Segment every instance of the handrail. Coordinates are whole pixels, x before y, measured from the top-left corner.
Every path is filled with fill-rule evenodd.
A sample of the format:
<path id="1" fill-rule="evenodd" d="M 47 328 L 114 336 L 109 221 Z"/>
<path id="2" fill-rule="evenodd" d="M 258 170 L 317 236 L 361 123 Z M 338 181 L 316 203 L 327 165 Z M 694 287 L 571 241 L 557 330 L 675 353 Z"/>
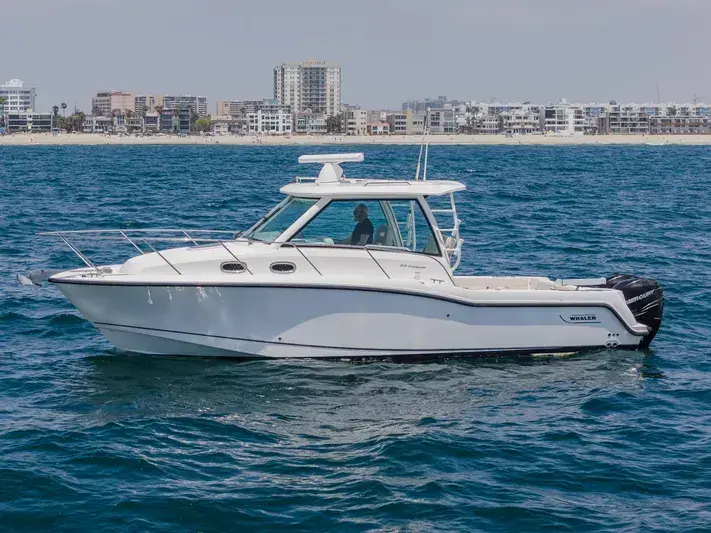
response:
<path id="1" fill-rule="evenodd" d="M 225 241 L 225 239 L 211 238 L 204 238 L 194 237 L 190 238 L 182 237 L 151 237 L 150 240 L 156 242 L 168 242 L 189 243 L 193 242 L 202 243 L 217 243 L 220 241 Z M 132 241 L 132 239 L 127 235 L 116 234 L 118 235 L 84 235 L 80 237 L 85 240 L 99 241 L 103 240 L 110 241 Z M 60 238 L 64 237 L 71 238 L 71 236 L 65 236 L 62 234 L 57 235 L 41 235 L 44 236 L 58 237 Z M 149 237 L 140 237 L 141 240 Z M 235 240 L 245 240 L 240 238 Z"/>
<path id="2" fill-rule="evenodd" d="M 429 209 L 433 216 L 437 214 L 444 215 L 451 215 L 453 222 L 452 227 L 445 228 L 437 227 L 437 230 L 441 239 L 444 244 L 444 249 L 449 256 L 451 270 L 453 271 L 457 269 L 461 261 L 461 251 L 463 240 L 460 236 L 460 232 L 461 219 L 458 218 L 454 193 L 450 191 L 449 196 L 450 208 L 441 208 Z M 447 246 L 447 241 L 451 237 L 454 241 L 454 246 Z"/>
<path id="3" fill-rule="evenodd" d="M 78 248 L 73 245 L 64 237 L 60 236 L 61 239 L 87 266 L 96 270 L 100 273 L 100 269 L 83 254 Z"/>
<path id="4" fill-rule="evenodd" d="M 401 180 L 371 180 L 373 181 L 368 181 L 363 184 L 363 186 L 380 185 L 378 186 L 385 185 L 406 185 L 410 186 L 413 184 L 409 181 Z"/>
<path id="5" fill-rule="evenodd" d="M 120 231 L 121 235 L 133 245 L 142 255 L 144 254 L 143 250 L 139 247 L 122 231 Z"/>
<path id="6" fill-rule="evenodd" d="M 376 264 L 388 279 L 392 279 L 391 278 L 382 266 L 368 249 L 368 246 L 359 246 L 332 244 L 334 245 L 317 243 L 308 243 L 303 246 L 305 247 L 328 248 L 340 248 L 349 249 L 364 250 L 367 254 Z M 323 275 L 306 256 L 301 249 L 301 245 L 291 242 L 285 242 L 279 243 L 280 247 L 286 246 L 295 248 L 314 269 L 321 275 Z"/>
<path id="7" fill-rule="evenodd" d="M 357 249 L 366 251 L 369 256 L 381 269 L 388 279 L 392 279 L 382 266 L 372 254 L 370 250 L 387 252 L 391 253 L 402 252 L 426 257 L 435 262 L 443 270 L 450 281 L 455 284 L 452 274 L 448 270 L 436 257 L 431 255 L 413 251 L 407 248 L 400 247 L 372 245 L 358 246 L 340 244 L 312 243 L 298 244 L 291 242 L 285 242 L 281 243 L 275 243 L 281 246 L 287 246 L 292 247 L 298 250 L 304 258 L 319 274 L 323 275 L 303 253 L 302 248 L 324 248 Z"/>
<path id="8" fill-rule="evenodd" d="M 139 240 L 166 263 L 174 271 L 179 275 L 183 274 L 158 250 L 148 241 L 157 242 L 178 242 L 182 243 L 191 242 L 197 247 L 201 243 L 208 243 L 221 245 L 235 260 L 241 263 L 250 274 L 255 275 L 249 269 L 225 244 L 222 239 L 193 237 L 190 233 L 197 234 L 229 234 L 234 235 L 234 230 L 208 230 L 196 229 L 192 230 L 178 229 L 142 228 L 138 229 L 103 229 L 58 231 L 37 233 L 41 236 L 57 237 L 74 252 L 87 267 L 94 269 L 101 275 L 102 271 L 68 239 L 75 238 L 94 240 L 115 240 L 126 241 L 144 256 L 146 252 L 128 235 L 139 234 L 133 238 Z M 160 234 L 181 233 L 183 237 L 143 236 L 148 233 Z M 250 238 L 242 238 L 238 239 L 251 242 Z"/>
<path id="9" fill-rule="evenodd" d="M 218 241 L 221 246 L 240 264 L 245 268 L 250 275 L 254 275 L 254 274 L 243 261 L 240 260 L 222 241 Z"/>
<path id="10" fill-rule="evenodd" d="M 391 279 L 391 277 L 390 277 L 382 266 L 375 258 L 367 247 L 363 247 L 364 251 L 365 250 L 369 256 L 377 265 L 385 275 L 387 279 Z"/>
<path id="11" fill-rule="evenodd" d="M 227 233 L 234 234 L 235 230 L 213 230 L 176 228 L 172 229 L 154 228 L 122 228 L 118 229 L 114 228 L 108 228 L 106 229 L 70 230 L 64 230 L 48 232 L 40 232 L 36 235 L 43 236 L 57 236 L 67 234 L 81 234 L 104 233 L 145 233 L 149 232 L 160 233 L 183 233 L 187 232 L 194 233 Z"/>
<path id="12" fill-rule="evenodd" d="M 282 246 L 285 246 L 292 247 L 297 250 L 304 259 L 320 276 L 324 276 L 321 272 L 313 263 L 303 252 L 297 244 L 290 242 L 285 242 L 287 243 L 282 243 Z"/>
<path id="13" fill-rule="evenodd" d="M 170 266 L 178 275 L 182 275 L 180 271 L 166 258 L 157 250 L 146 240 L 144 238 L 143 242 L 154 252 Z"/>

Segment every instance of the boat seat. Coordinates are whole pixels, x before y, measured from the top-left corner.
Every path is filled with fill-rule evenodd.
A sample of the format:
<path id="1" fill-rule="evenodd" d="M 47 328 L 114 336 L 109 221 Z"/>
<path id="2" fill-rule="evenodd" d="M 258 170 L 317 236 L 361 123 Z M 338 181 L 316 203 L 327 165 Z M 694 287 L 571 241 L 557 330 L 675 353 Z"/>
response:
<path id="1" fill-rule="evenodd" d="M 430 233 L 423 251 L 425 254 L 432 255 L 438 255 L 438 248 L 437 243 L 433 235 Z"/>
<path id="2" fill-rule="evenodd" d="M 390 226 L 386 224 L 380 224 L 376 229 L 374 234 L 373 243 L 374 245 L 387 246 L 395 246 L 394 237 L 392 232 Z"/>

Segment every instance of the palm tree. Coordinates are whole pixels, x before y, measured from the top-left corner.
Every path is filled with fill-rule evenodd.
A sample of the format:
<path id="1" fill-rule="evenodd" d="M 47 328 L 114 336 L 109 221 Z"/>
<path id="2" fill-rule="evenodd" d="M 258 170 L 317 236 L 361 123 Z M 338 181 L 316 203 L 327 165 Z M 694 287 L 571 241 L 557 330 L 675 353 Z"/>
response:
<path id="1" fill-rule="evenodd" d="M 180 131 L 180 118 L 179 120 L 181 110 L 179 107 L 175 107 L 172 111 L 173 117 L 172 123 L 174 132 L 177 133 Z"/>
<path id="2" fill-rule="evenodd" d="M 3 96 L 0 96 L 0 127 L 4 127 L 5 122 L 4 113 L 4 105 L 7 101 L 7 98 Z"/>
<path id="3" fill-rule="evenodd" d="M 126 117 L 126 121 L 127 131 L 129 128 L 129 123 L 130 119 L 134 116 L 134 112 L 129 109 L 127 109 L 124 111 L 125 119 Z"/>
<path id="4" fill-rule="evenodd" d="M 78 131 L 82 129 L 85 121 L 85 115 L 82 111 L 77 111 L 71 116 L 72 128 L 73 131 Z"/>
<path id="5" fill-rule="evenodd" d="M 64 101 L 63 103 L 62 101 L 61 106 L 63 114 L 63 118 L 65 115 L 65 111 L 67 107 L 67 105 Z"/>
<path id="6" fill-rule="evenodd" d="M 146 133 L 146 116 L 147 112 L 145 107 L 143 107 L 139 113 L 138 111 L 138 116 L 140 117 L 141 121 L 141 127 L 142 133 Z"/>
<path id="7" fill-rule="evenodd" d="M 52 128 L 55 128 L 58 123 L 58 117 L 59 107 L 55 105 L 52 108 L 52 114 L 53 112 L 52 121 Z"/>
<path id="8" fill-rule="evenodd" d="M 156 111 L 158 115 L 157 122 L 157 131 L 160 132 L 161 130 L 161 118 L 164 108 L 162 105 L 156 105 L 158 106 L 154 106 L 155 113 Z"/>

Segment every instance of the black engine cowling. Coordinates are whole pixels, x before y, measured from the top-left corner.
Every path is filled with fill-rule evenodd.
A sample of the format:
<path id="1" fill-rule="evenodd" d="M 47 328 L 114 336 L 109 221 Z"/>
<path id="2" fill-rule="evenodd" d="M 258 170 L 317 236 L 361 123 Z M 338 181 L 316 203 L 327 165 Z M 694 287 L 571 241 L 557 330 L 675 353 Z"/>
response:
<path id="1" fill-rule="evenodd" d="M 622 291 L 629 308 L 638 322 L 650 327 L 650 332 L 642 341 L 639 346 L 642 350 L 648 348 L 660 328 L 662 319 L 664 302 L 663 289 L 657 281 L 632 275 L 616 274 L 606 278 L 606 287 Z"/>

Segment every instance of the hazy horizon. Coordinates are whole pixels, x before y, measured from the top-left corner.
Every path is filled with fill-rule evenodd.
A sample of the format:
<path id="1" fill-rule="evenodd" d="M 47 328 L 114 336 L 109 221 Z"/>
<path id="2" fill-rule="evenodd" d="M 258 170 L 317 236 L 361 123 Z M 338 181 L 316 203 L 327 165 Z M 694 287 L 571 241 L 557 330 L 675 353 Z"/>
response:
<path id="1" fill-rule="evenodd" d="M 3 42 L 12 44 L 12 54 L 3 54 L 0 63 L 0 83 L 16 77 L 38 88 L 37 110 L 45 111 L 63 101 L 89 113 L 92 95 L 101 90 L 124 90 L 139 93 L 177 93 L 207 96 L 209 113 L 214 113 L 216 100 L 272 98 L 273 68 L 280 63 L 313 59 L 337 62 L 342 66 L 342 101 L 372 109 L 399 108 L 402 101 L 442 95 L 461 100 L 555 102 L 565 97 L 570 102 L 610 101 L 657 102 L 657 83 L 661 101 L 711 101 L 711 74 L 705 53 L 711 48 L 711 34 L 706 26 L 711 17 L 711 2 L 702 0 L 599 0 L 592 2 L 561 0 L 450 0 L 434 6 L 421 0 L 363 0 L 355 5 L 322 0 L 280 1 L 268 4 L 223 0 L 57 0 L 0 0 L 5 25 Z"/>

